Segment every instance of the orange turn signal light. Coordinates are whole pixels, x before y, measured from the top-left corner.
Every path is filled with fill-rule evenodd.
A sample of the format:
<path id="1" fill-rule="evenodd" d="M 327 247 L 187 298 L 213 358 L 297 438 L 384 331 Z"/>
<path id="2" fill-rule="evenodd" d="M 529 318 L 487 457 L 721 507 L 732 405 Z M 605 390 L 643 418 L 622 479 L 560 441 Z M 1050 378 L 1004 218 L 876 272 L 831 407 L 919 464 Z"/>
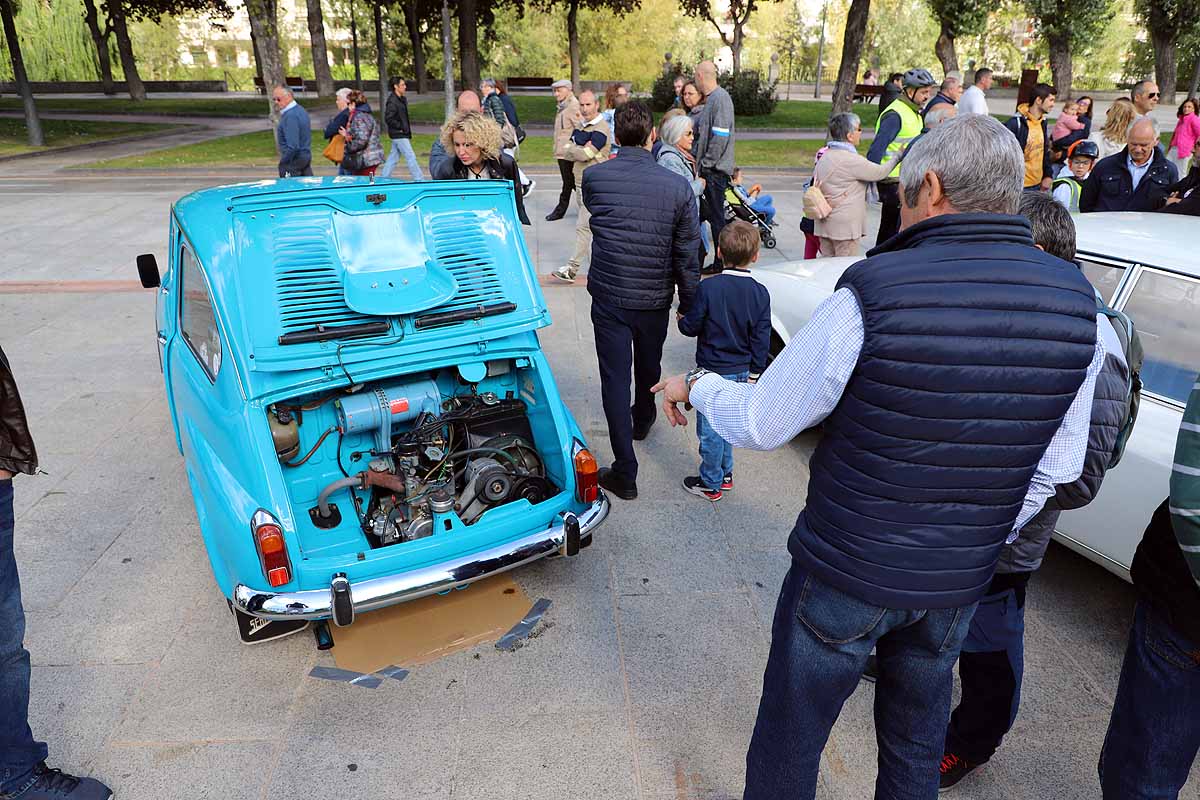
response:
<path id="1" fill-rule="evenodd" d="M 598 474 L 599 470 L 598 464 L 595 458 L 588 449 L 581 447 L 574 453 L 574 464 L 576 481 L 577 497 L 582 503 L 593 503 L 599 496 Z"/>

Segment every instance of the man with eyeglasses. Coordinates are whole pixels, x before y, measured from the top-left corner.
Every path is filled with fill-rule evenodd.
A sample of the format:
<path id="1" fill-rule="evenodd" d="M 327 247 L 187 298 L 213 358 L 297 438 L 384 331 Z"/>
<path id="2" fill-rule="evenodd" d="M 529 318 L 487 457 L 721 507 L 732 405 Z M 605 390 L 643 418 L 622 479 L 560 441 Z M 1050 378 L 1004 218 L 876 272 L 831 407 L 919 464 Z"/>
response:
<path id="1" fill-rule="evenodd" d="M 280 157 L 278 165 L 278 177 L 283 178 L 313 175 L 311 164 L 311 122 L 307 111 L 295 101 L 293 94 L 286 86 L 276 86 L 273 91 L 273 100 L 280 114 L 277 130 L 277 140 Z"/>
<path id="2" fill-rule="evenodd" d="M 1131 97 L 1139 118 L 1149 116 L 1157 106 L 1160 98 L 1160 91 L 1158 86 L 1154 81 L 1142 80 L 1132 86 Z"/>
<path id="3" fill-rule="evenodd" d="M 1099 161 L 1081 188 L 1079 207 L 1081 212 L 1112 211 L 1155 211 L 1163 207 L 1170 194 L 1170 187 L 1179 180 L 1176 166 L 1167 159 L 1159 146 L 1159 137 L 1157 125 L 1152 117 L 1140 117 L 1129 126 L 1126 148 L 1119 153 Z"/>

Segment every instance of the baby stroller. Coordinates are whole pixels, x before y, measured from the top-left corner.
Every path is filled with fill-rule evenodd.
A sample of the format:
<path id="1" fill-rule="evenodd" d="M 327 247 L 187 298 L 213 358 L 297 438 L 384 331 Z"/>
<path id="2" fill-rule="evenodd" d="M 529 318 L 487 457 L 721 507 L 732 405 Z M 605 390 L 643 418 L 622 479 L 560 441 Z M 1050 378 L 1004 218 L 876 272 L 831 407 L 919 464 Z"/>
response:
<path id="1" fill-rule="evenodd" d="M 751 223 L 758 229 L 763 246 L 768 249 L 776 248 L 777 242 L 772 229 L 765 216 L 753 210 L 740 193 L 731 185 L 725 191 L 725 220 L 729 222 L 738 219 Z"/>

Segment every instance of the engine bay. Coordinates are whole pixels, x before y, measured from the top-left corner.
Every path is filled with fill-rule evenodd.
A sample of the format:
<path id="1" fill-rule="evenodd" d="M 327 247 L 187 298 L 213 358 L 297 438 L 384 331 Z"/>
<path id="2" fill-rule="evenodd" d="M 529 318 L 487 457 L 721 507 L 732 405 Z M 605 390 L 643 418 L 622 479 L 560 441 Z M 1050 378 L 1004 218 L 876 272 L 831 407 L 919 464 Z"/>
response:
<path id="1" fill-rule="evenodd" d="M 268 406 L 267 415 L 274 443 L 298 513 L 306 513 L 316 533 L 344 531 L 355 522 L 372 549 L 417 541 L 460 524 L 472 526 L 489 510 L 523 500 L 534 506 L 562 492 L 564 478 L 557 438 L 548 439 L 553 426 L 528 362 L 522 359 L 495 361 L 394 378 L 322 396 L 307 397 Z"/>

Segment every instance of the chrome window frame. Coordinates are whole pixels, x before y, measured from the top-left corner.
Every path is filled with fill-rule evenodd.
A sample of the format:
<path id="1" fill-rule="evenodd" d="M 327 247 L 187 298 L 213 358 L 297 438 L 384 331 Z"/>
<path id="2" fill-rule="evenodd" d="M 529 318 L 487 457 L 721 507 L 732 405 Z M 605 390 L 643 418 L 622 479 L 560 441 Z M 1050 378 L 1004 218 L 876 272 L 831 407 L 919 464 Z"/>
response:
<path id="1" fill-rule="evenodd" d="M 1143 274 L 1150 272 L 1164 275 L 1200 286 L 1200 277 L 1190 275 L 1176 270 L 1138 263 L 1134 265 L 1118 287 L 1118 291 L 1110 305 L 1114 308 L 1124 312 L 1128 302 L 1135 290 L 1139 280 Z M 1186 402 L 1171 398 L 1153 391 L 1143 383 L 1141 394 L 1143 398 L 1150 398 L 1181 412 L 1185 409 Z M 1136 326 L 1138 320 L 1131 318 Z"/>

